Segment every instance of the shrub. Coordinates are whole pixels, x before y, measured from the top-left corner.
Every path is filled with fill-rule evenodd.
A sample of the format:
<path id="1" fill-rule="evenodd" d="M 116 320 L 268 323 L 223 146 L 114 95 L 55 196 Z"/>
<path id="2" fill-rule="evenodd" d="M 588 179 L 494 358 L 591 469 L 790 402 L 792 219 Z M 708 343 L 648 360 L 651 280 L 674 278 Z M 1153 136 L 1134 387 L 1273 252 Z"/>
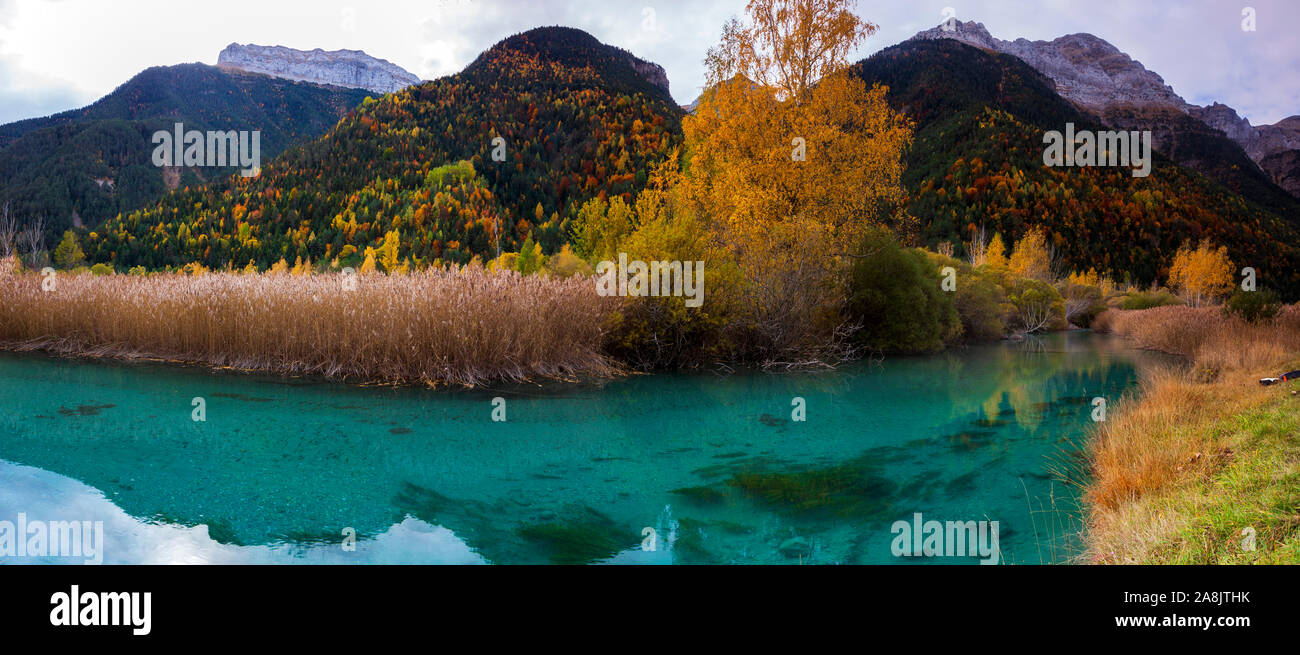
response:
<path id="1" fill-rule="evenodd" d="M 1183 301 L 1166 289 L 1160 289 L 1155 291 L 1143 292 L 1134 292 L 1127 294 L 1121 304 L 1121 309 L 1128 310 L 1139 310 L 1165 306 L 1184 305 Z"/>
<path id="2" fill-rule="evenodd" d="M 1040 280 L 1025 278 L 1017 278 L 1008 285 L 1008 299 L 1015 308 L 1009 322 L 1017 330 L 1024 333 L 1031 333 L 1045 330 L 1062 329 L 1066 326 L 1065 315 L 1065 303 L 1059 292 L 1049 284 Z"/>
<path id="3" fill-rule="evenodd" d="M 646 192 L 638 203 L 642 218 L 634 232 L 604 247 L 607 254 L 621 250 L 627 253 L 629 261 L 705 261 L 702 306 L 688 308 L 685 297 L 669 296 L 628 298 L 622 305 L 610 330 L 608 348 L 615 356 L 639 369 L 649 369 L 682 366 L 715 359 L 732 359 L 746 356 L 741 343 L 747 340 L 736 305 L 741 275 L 735 264 L 718 251 L 710 250 L 704 224 L 694 214 L 669 198 L 661 203 Z"/>
<path id="4" fill-rule="evenodd" d="M 1280 312 L 1281 304 L 1277 296 L 1273 291 L 1261 289 L 1257 291 L 1249 291 L 1239 290 L 1231 296 L 1223 308 L 1224 313 L 1229 316 L 1234 316 L 1250 323 L 1257 323 L 1273 319 Z"/>
<path id="5" fill-rule="evenodd" d="M 1070 280 L 1061 282 L 1057 288 L 1064 301 L 1065 318 L 1071 324 L 1087 328 L 1097 316 L 1107 309 L 1102 288 L 1098 286 Z"/>
<path id="6" fill-rule="evenodd" d="M 856 336 L 859 343 L 869 348 L 890 352 L 930 352 L 938 350 L 961 333 L 961 325 L 952 295 L 941 288 L 942 277 L 923 252 L 904 249 L 888 231 L 881 228 L 871 228 L 865 240 L 863 251 L 871 254 L 855 262 L 853 267 L 849 312 L 853 319 L 861 322 L 862 327 Z"/>
<path id="7" fill-rule="evenodd" d="M 953 267 L 957 274 L 956 291 L 952 298 L 959 318 L 961 340 L 967 342 L 980 342 L 1000 340 L 1006 336 L 1006 317 L 1011 315 L 1013 308 L 1008 302 L 1002 284 L 1005 278 L 1010 279 L 1005 273 L 1005 269 L 985 266 L 973 267 L 965 261 L 937 253 L 927 253 L 934 269 L 941 272 L 944 267 Z"/>
<path id="8" fill-rule="evenodd" d="M 104 263 L 96 263 L 90 269 L 91 273 L 96 276 L 111 275 L 115 272 L 112 266 Z"/>
<path id="9" fill-rule="evenodd" d="M 962 338 L 968 342 L 991 341 L 1002 339 L 1006 335 L 1007 327 L 1004 317 L 1008 312 L 1008 303 L 1005 292 L 991 277 L 972 270 L 966 278 L 959 278 L 955 303 L 962 327 Z"/>

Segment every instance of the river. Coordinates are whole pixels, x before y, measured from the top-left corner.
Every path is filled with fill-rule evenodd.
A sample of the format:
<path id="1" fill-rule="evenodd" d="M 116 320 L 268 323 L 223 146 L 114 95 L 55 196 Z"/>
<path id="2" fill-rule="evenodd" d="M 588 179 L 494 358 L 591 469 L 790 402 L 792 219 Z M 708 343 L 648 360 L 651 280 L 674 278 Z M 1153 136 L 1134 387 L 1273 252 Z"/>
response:
<path id="1" fill-rule="evenodd" d="M 1062 563 L 1077 553 L 1080 513 L 1077 481 L 1097 397 L 1114 413 L 1122 396 L 1136 391 L 1139 369 L 1168 359 L 1138 351 L 1114 337 L 1075 332 L 916 357 L 857 362 L 829 372 L 676 373 L 629 376 L 597 383 L 550 383 L 477 390 L 379 388 L 152 363 L 122 363 L 0 352 L 0 521 L 101 521 L 104 563 L 975 563 L 978 556 L 896 557 L 896 521 L 997 521 L 1000 561 L 1015 564 Z M 78 562 L 82 559 L 8 555 L 7 563 Z"/>

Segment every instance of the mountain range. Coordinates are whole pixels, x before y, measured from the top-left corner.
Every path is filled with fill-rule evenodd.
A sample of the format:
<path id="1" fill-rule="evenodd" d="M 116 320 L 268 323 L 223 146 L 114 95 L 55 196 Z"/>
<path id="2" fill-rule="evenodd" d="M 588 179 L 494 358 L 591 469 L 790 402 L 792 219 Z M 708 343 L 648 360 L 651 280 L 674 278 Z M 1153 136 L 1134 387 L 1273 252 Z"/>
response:
<path id="1" fill-rule="evenodd" d="M 953 21 L 916 34 L 912 40 L 952 39 L 982 49 L 1016 56 L 1052 80 L 1057 93 L 1112 126 L 1122 129 L 1152 129 L 1155 147 L 1173 159 L 1214 176 L 1228 172 L 1239 183 L 1250 183 L 1237 174 L 1231 174 L 1231 167 L 1243 164 L 1240 155 L 1220 147 L 1213 158 L 1201 157 L 1207 142 L 1218 138 L 1216 131 L 1242 148 L 1246 158 L 1272 182 L 1296 197 L 1300 197 L 1300 168 L 1295 167 L 1300 152 L 1300 115 L 1289 117 L 1273 125 L 1253 126 L 1230 107 L 1216 103 L 1205 107 L 1189 104 L 1157 75 L 1103 39 L 1084 33 L 1067 35 L 1050 41 L 1007 40 L 994 39 L 982 23 Z M 1188 146 L 1189 139 L 1198 143 Z"/>
<path id="2" fill-rule="evenodd" d="M 211 267 L 253 264 L 263 269 L 281 259 L 320 262 L 339 257 L 343 265 L 360 265 L 361 253 L 396 232 L 401 234 L 401 256 L 414 262 L 464 262 L 518 249 L 530 239 L 552 253 L 567 240 L 568 223 L 588 198 L 621 196 L 630 202 L 645 183 L 650 168 L 670 155 L 681 139 L 681 111 L 669 95 L 663 70 L 574 28 L 539 28 L 507 38 L 483 53 L 462 72 L 366 102 L 321 138 L 270 161 L 255 180 L 230 179 L 169 195 L 156 206 L 110 220 L 98 232 L 87 253 L 118 265 L 172 266 L 195 260 Z"/>
<path id="3" fill-rule="evenodd" d="M 317 139 L 304 139 L 269 163 L 255 180 L 223 177 L 176 191 L 104 221 L 87 241 L 90 258 L 120 267 L 171 267 L 194 261 L 213 267 L 268 266 L 281 259 L 358 265 L 364 251 L 397 237 L 399 257 L 414 264 L 488 258 L 537 243 L 549 254 L 568 241 L 572 222 L 586 199 L 620 197 L 629 202 L 681 141 L 684 109 L 672 102 L 663 68 L 572 28 L 549 27 L 518 34 L 496 44 L 458 74 L 414 85 L 362 103 Z M 1228 246 L 1234 261 L 1257 268 L 1265 282 L 1292 296 L 1300 292 L 1300 202 L 1279 184 L 1294 180 L 1296 117 L 1271 126 L 1252 126 L 1222 104 L 1199 108 L 1185 102 L 1157 75 L 1098 37 L 1079 33 L 1048 42 L 995 40 L 979 23 L 958 23 L 953 31 L 936 28 L 867 58 L 853 68 L 864 80 L 889 86 L 889 101 L 916 124 L 915 140 L 906 160 L 911 213 L 921 219 L 923 245 L 954 244 L 956 249 L 980 226 L 1015 240 L 1034 224 L 1045 227 L 1067 266 L 1146 283 L 1164 279 L 1174 251 L 1187 240 L 1209 238 Z M 1042 165 L 1043 131 L 1061 129 L 1069 122 L 1083 129 L 1151 129 L 1157 154 L 1150 177 L 1134 179 L 1125 168 L 1049 168 Z M 303 71 L 285 63 L 259 67 L 302 78 Z M 228 68 L 214 70 L 229 77 L 254 75 Z"/>
<path id="4" fill-rule="evenodd" d="M 170 131 L 180 122 L 189 130 L 259 130 L 262 158 L 271 159 L 290 146 L 321 135 L 368 95 L 365 90 L 296 82 L 269 76 L 197 64 L 148 68 L 88 107 L 0 126 L 0 203 L 7 203 L 21 224 L 41 216 L 46 226 L 47 241 L 58 236 L 64 229 L 96 226 L 119 213 L 132 211 L 154 202 L 169 190 L 202 184 L 234 173 L 234 168 L 155 167 L 151 160 L 153 132 Z"/>

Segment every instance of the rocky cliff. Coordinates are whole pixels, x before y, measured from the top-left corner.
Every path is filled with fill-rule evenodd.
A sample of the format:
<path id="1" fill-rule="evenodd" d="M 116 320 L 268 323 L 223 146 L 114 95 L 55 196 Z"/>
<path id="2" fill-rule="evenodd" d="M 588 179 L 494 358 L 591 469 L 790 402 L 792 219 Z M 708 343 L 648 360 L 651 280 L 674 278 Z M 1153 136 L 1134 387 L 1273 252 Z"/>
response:
<path id="1" fill-rule="evenodd" d="M 232 43 L 219 54 L 218 67 L 268 75 L 285 79 L 353 88 L 359 88 L 383 94 L 391 93 L 421 82 L 418 77 L 385 60 L 374 58 L 360 51 L 350 50 L 324 51 L 320 49 L 305 51 L 279 46 L 240 45 Z"/>
<path id="2" fill-rule="evenodd" d="M 1087 33 L 1067 35 L 1051 41 L 1029 41 L 1025 39 L 1006 41 L 992 37 L 981 23 L 954 21 L 950 32 L 943 25 L 918 33 L 913 39 L 954 39 L 978 47 L 1016 56 L 1053 80 L 1060 95 L 1088 109 L 1099 110 L 1118 104 L 1142 107 L 1151 105 L 1172 106 L 1185 110 L 1187 105 L 1160 76 L 1104 40 Z"/>
<path id="3" fill-rule="evenodd" d="M 1208 173 L 1206 166 L 1184 146 L 1195 139 L 1203 143 L 1208 129 L 1217 130 L 1237 144 L 1266 175 L 1296 197 L 1300 197 L 1300 171 L 1294 167 L 1299 157 L 1280 155 L 1300 149 L 1300 116 L 1291 117 L 1274 125 L 1253 126 L 1230 107 L 1217 103 L 1204 107 L 1189 104 L 1156 74 L 1106 41 L 1087 33 L 1066 35 L 1051 41 L 1003 40 L 993 37 L 981 23 L 953 21 L 946 30 L 944 24 L 917 34 L 912 39 L 952 39 L 980 48 L 1016 56 L 1053 80 L 1058 94 L 1100 117 L 1107 124 L 1120 129 L 1151 129 L 1155 148 L 1183 164 Z"/>

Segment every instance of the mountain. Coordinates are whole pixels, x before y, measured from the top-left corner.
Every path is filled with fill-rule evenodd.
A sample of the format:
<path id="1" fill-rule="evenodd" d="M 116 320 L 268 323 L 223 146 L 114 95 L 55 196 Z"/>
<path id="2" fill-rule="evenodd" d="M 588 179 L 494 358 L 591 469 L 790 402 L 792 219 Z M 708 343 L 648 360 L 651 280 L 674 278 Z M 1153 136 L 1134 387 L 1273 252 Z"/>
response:
<path id="1" fill-rule="evenodd" d="M 1043 133 L 1073 122 L 1078 130 L 1106 130 L 1100 119 L 1056 92 L 1056 82 L 1021 59 L 990 48 L 981 49 L 953 39 L 916 39 L 888 48 L 857 64 L 855 70 L 865 81 L 889 86 L 889 102 L 915 122 L 914 144 L 908 154 L 904 183 L 911 195 L 910 212 L 922 220 L 924 244 L 962 243 L 980 226 L 1014 240 L 1033 226 L 1043 226 L 1068 267 L 1082 271 L 1090 268 L 1141 284 L 1164 280 L 1175 250 L 1185 241 L 1208 237 L 1226 246 L 1237 265 L 1256 267 L 1265 283 L 1293 297 L 1300 294 L 1300 204 L 1283 193 L 1278 211 L 1235 192 L 1218 181 L 1155 153 L 1149 177 L 1133 177 L 1127 167 L 1048 167 L 1043 164 Z M 1241 148 L 1221 137 L 1234 152 Z"/>
<path id="2" fill-rule="evenodd" d="M 94 226 L 115 215 L 145 206 L 176 186 L 193 186 L 234 173 L 234 168 L 157 168 L 152 161 L 152 134 L 159 130 L 171 131 L 179 121 L 188 130 L 261 130 L 261 156 L 267 160 L 291 145 L 321 135 L 366 97 L 365 91 L 322 86 L 221 69 L 200 64 L 148 68 L 90 106 L 42 118 L 30 119 L 0 126 L 0 202 L 9 202 L 16 217 L 24 223 L 38 216 L 44 218 L 50 238 L 71 227 Z"/>
<path id="3" fill-rule="evenodd" d="M 367 247 L 377 247 L 395 232 L 401 260 L 461 262 L 519 249 L 529 238 L 551 253 L 567 241 L 567 224 L 589 198 L 620 196 L 630 201 L 646 182 L 651 167 L 667 159 L 681 140 L 681 109 L 674 104 L 661 69 L 574 28 L 539 28 L 507 38 L 483 53 L 462 72 L 368 101 L 319 139 L 290 150 L 263 166 L 262 175 L 250 180 L 232 178 L 168 195 L 154 206 L 109 221 L 86 248 L 92 258 L 125 266 L 165 267 L 197 261 L 212 267 L 253 263 L 263 269 L 281 259 L 321 262 L 339 258 L 343 266 L 358 266 Z"/>
<path id="4" fill-rule="evenodd" d="M 1102 39 L 1086 33 L 1067 35 L 1049 42 L 1021 39 L 1006 41 L 994 38 L 981 23 L 955 21 L 918 33 L 912 40 L 952 39 L 979 48 L 1016 56 L 1054 81 L 1056 91 L 1064 98 L 1095 112 L 1114 105 L 1147 106 L 1153 105 L 1186 108 L 1186 104 L 1161 77 Z"/>
<path id="5" fill-rule="evenodd" d="M 1294 196 L 1300 197 L 1300 147 L 1300 116 L 1292 116 L 1272 125 L 1252 126 L 1248 120 L 1239 116 L 1231 107 L 1215 103 L 1206 107 L 1192 107 L 1190 113 L 1209 126 L 1222 131 L 1230 138 L 1242 146 L 1247 154 L 1269 177 L 1273 182 Z"/>
<path id="6" fill-rule="evenodd" d="M 1217 104 L 1202 108 L 1188 103 L 1157 75 L 1106 41 L 1090 34 L 1071 34 L 1051 41 L 1005 40 L 994 38 L 981 23 L 954 21 L 947 28 L 943 25 L 918 33 L 912 40 L 954 40 L 982 49 L 1015 56 L 1051 79 L 1058 94 L 1101 119 L 1108 126 L 1128 130 L 1152 130 L 1154 148 L 1177 161 L 1219 180 L 1236 191 L 1280 212 L 1289 204 L 1281 196 L 1300 197 L 1294 182 L 1300 172 L 1284 164 L 1293 158 L 1278 158 L 1265 168 L 1263 162 L 1269 156 L 1300 148 L 1300 137 L 1291 118 L 1275 126 L 1252 127 L 1231 108 Z M 1289 179 L 1289 187 L 1280 184 Z"/>
<path id="7" fill-rule="evenodd" d="M 391 93 L 419 83 L 420 78 L 385 60 L 372 57 L 361 51 L 351 50 L 326 51 L 319 49 L 305 51 L 279 46 L 241 45 L 233 42 L 220 52 L 217 65 L 221 68 L 268 75 L 284 79 L 362 89 L 381 94 Z"/>

